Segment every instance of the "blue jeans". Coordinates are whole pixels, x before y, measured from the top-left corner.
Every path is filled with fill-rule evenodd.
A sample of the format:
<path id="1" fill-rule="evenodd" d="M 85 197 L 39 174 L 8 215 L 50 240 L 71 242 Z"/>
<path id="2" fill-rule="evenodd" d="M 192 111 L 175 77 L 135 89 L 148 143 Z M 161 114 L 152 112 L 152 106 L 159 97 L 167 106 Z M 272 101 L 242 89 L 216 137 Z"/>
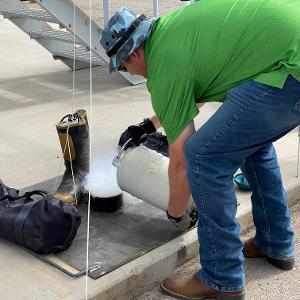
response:
<path id="1" fill-rule="evenodd" d="M 226 100 L 210 119 L 187 141 L 185 147 L 185 153 L 187 173 L 193 197 L 199 213 L 198 234 L 200 245 L 200 260 L 202 268 L 198 274 L 200 280 L 208 286 L 221 291 L 236 291 L 242 289 L 245 284 L 243 265 L 244 258 L 242 253 L 243 245 L 240 239 L 240 227 L 236 218 L 237 202 L 233 182 L 233 176 L 240 166 L 253 190 L 252 198 L 253 217 L 256 228 L 255 240 L 260 249 L 273 258 L 288 258 L 294 256 L 294 236 L 291 226 L 291 218 L 287 202 L 287 196 L 283 186 L 275 150 L 272 143 L 289 132 L 300 123 L 300 83 L 289 75 L 283 90 L 253 81 L 248 81 L 228 91 Z"/>

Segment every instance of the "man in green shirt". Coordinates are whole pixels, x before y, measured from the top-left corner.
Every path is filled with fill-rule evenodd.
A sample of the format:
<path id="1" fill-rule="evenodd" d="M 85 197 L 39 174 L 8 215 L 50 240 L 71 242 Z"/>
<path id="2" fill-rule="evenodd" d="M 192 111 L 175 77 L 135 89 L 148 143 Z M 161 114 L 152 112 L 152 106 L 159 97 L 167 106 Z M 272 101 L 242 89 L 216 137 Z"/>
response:
<path id="1" fill-rule="evenodd" d="M 163 292 L 181 299 L 244 299 L 244 287 L 243 252 L 246 257 L 264 256 L 274 266 L 286 270 L 294 267 L 294 236 L 291 226 L 291 220 L 274 147 L 272 143 L 300 124 L 300 0 L 238 0 L 203 0 L 160 18 L 146 18 L 126 8 L 121 9 L 113 16 L 104 30 L 101 42 L 111 60 L 110 70 L 121 70 L 147 77 L 147 84 L 156 116 L 151 119 L 156 128 L 162 126 L 166 133 L 170 146 L 170 161 L 169 170 L 170 192 L 168 216 L 175 224 L 186 217 L 186 206 L 191 192 L 199 213 L 198 233 L 201 246 L 200 251 L 201 270 L 192 276 L 168 277 L 161 286 Z M 257 234 L 243 245 L 239 237 L 240 232 L 239 225 L 235 217 L 237 205 L 232 178 L 240 165 L 253 191 L 252 197 L 253 217 Z M 220 109 L 196 132 L 193 119 L 198 115 L 200 106 L 209 101 L 223 102 Z M 148 131 L 140 128 L 132 134 L 133 140 L 137 131 L 141 135 Z"/>

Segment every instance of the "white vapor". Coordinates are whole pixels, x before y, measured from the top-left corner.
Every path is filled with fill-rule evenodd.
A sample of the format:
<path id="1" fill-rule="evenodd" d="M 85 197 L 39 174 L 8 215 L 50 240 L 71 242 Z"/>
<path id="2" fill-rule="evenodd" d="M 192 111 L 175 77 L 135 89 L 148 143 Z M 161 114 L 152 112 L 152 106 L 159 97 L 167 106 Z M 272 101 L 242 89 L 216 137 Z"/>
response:
<path id="1" fill-rule="evenodd" d="M 84 187 L 88 192 L 90 189 L 91 196 L 96 197 L 102 198 L 116 196 L 122 192 L 118 186 L 116 176 L 116 172 L 117 168 L 112 165 L 112 161 L 117 153 L 117 149 L 111 146 L 107 145 L 102 145 L 101 149 L 97 147 L 93 151 L 91 159 L 91 166 L 89 174 L 86 176 L 85 181 Z"/>

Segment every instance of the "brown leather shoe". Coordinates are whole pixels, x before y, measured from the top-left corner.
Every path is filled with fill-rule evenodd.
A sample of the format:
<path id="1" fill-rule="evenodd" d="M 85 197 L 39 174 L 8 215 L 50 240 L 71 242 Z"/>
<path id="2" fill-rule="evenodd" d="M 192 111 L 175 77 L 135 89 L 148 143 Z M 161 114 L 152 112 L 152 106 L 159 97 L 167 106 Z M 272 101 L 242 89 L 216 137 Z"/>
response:
<path id="1" fill-rule="evenodd" d="M 196 274 L 188 276 L 184 275 L 173 275 L 165 279 L 161 284 L 161 291 L 166 294 L 173 297 L 178 299 L 191 300 L 217 299 L 220 300 L 241 300 L 245 299 L 244 289 L 236 292 L 221 292 L 211 288 L 202 283 L 197 277 Z"/>
<path id="2" fill-rule="evenodd" d="M 253 237 L 244 242 L 244 246 L 243 251 L 245 257 L 250 258 L 264 257 L 267 258 L 268 262 L 272 265 L 283 270 L 289 270 L 293 269 L 295 264 L 295 260 L 294 257 L 289 258 L 285 259 L 277 259 L 270 257 L 266 254 L 256 245 Z"/>

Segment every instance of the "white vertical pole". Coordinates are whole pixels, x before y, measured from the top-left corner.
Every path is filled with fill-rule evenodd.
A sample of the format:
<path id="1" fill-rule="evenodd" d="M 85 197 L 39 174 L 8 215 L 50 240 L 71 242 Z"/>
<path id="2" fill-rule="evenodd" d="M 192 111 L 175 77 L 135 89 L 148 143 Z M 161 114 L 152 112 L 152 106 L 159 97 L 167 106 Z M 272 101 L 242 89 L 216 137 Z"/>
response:
<path id="1" fill-rule="evenodd" d="M 110 14 L 110 0 L 103 0 L 103 8 L 104 22 L 104 26 L 106 25 L 109 20 Z"/>
<path id="2" fill-rule="evenodd" d="M 153 0 L 153 15 L 156 17 L 160 16 L 159 15 L 158 0 Z"/>

